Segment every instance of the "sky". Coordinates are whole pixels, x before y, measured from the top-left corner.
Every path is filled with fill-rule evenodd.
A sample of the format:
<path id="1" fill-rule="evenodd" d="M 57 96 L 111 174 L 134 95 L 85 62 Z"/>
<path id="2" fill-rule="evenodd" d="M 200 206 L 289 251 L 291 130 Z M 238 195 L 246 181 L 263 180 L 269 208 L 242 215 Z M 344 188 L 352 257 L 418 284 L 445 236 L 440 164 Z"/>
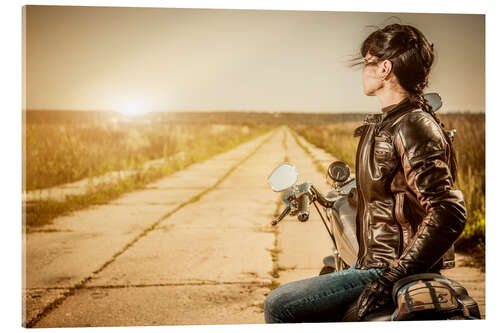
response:
<path id="1" fill-rule="evenodd" d="M 372 112 L 380 109 L 377 98 L 364 96 L 362 92 L 360 68 L 351 68 L 349 60 L 358 55 L 361 43 L 375 26 L 398 22 L 418 27 L 435 46 L 436 58 L 427 91 L 439 92 L 445 102 L 441 112 L 456 111 L 485 112 L 485 20 L 482 14 L 417 14 L 317 11 L 143 8 L 55 6 L 27 6 L 25 13 L 25 67 L 26 99 L 22 109 L 107 110 L 130 112 L 167 111 L 286 111 L 309 112 Z"/>

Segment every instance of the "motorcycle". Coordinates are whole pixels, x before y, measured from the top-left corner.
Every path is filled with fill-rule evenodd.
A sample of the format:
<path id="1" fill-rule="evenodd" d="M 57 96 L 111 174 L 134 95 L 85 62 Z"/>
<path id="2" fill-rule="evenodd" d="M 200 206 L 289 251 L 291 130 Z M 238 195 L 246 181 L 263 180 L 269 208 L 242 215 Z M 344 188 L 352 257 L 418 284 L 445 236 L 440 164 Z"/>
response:
<path id="1" fill-rule="evenodd" d="M 283 201 L 286 206 L 279 216 L 270 223 L 275 226 L 288 215 L 296 216 L 299 221 L 304 222 L 308 221 L 310 213 L 310 204 L 314 205 L 332 241 L 332 254 L 327 256 L 323 260 L 323 267 L 319 273 L 321 275 L 348 269 L 354 264 L 357 258 L 358 246 L 356 235 L 356 207 L 357 203 L 356 178 L 351 173 L 347 164 L 341 161 L 335 161 L 328 166 L 327 177 L 333 187 L 325 196 L 309 182 L 304 182 L 297 185 L 298 173 L 294 165 L 285 162 L 276 167 L 268 178 L 268 182 L 274 192 L 284 192 Z M 481 319 L 478 305 L 468 294 L 466 289 L 459 283 L 436 273 L 423 273 L 409 276 L 397 281 L 394 285 L 392 292 L 393 303 L 381 309 L 371 312 L 364 317 L 362 321 L 432 320 L 437 319 Z M 343 321 L 358 321 L 355 303 L 349 306 L 344 317 Z M 439 94 L 428 94 L 426 97 L 436 112 L 442 104 Z M 326 220 L 321 211 L 318 204 L 322 207 Z M 450 131 L 448 135 L 453 136 L 454 131 Z"/>

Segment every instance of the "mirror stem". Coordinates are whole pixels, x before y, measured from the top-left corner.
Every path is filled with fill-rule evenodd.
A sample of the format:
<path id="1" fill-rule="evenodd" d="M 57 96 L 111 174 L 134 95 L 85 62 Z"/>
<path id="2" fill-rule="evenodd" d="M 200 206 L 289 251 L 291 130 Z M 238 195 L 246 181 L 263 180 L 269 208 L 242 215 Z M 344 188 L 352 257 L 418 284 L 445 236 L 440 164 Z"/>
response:
<path id="1" fill-rule="evenodd" d="M 330 200 L 328 199 L 324 196 L 312 185 L 311 188 L 311 190 L 314 194 L 318 202 L 323 206 L 327 208 L 331 208 L 335 202 L 335 201 Z"/>

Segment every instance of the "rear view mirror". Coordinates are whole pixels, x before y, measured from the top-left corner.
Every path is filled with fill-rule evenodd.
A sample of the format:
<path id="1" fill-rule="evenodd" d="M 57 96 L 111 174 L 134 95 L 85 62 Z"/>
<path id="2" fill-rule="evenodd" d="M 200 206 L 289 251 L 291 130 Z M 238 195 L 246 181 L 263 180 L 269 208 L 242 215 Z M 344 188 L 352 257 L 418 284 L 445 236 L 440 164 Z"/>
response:
<path id="1" fill-rule="evenodd" d="M 274 192 L 280 192 L 292 186 L 297 182 L 298 178 L 298 174 L 294 165 L 285 162 L 276 167 L 273 171 L 268 178 L 268 182 Z"/>
<path id="2" fill-rule="evenodd" d="M 435 93 L 428 93 L 423 96 L 427 101 L 432 108 L 433 111 L 435 112 L 439 110 L 442 106 L 442 100 L 439 94 Z"/>

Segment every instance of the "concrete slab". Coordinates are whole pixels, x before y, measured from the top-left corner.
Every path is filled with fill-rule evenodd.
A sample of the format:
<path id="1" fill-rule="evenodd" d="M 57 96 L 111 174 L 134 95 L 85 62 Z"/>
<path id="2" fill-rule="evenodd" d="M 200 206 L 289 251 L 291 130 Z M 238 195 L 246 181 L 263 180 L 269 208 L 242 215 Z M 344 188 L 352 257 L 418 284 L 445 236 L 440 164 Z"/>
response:
<path id="1" fill-rule="evenodd" d="M 119 205 L 109 204 L 92 206 L 86 209 L 74 212 L 68 215 L 56 218 L 52 223 L 36 228 L 32 228 L 35 232 L 27 234 L 27 244 L 35 240 L 36 238 L 41 237 L 40 232 L 62 231 L 67 233 L 68 231 L 77 232 L 79 231 L 97 233 L 104 232 L 112 234 L 130 234 L 135 231 L 144 229 L 175 208 L 178 204 L 169 204 L 155 205 L 147 204 Z M 140 197 L 141 193 L 136 193 Z"/>
<path id="2" fill-rule="evenodd" d="M 202 285 L 200 286 L 172 286 L 105 289 L 86 289 L 78 290 L 75 295 L 67 300 L 64 307 L 57 308 L 48 316 L 42 319 L 35 327 L 79 327 L 114 326 L 192 325 L 264 323 L 263 305 L 265 294 L 270 290 L 258 286 L 248 285 Z"/>
<path id="3" fill-rule="evenodd" d="M 248 282 L 271 283 L 268 272 L 272 270 L 272 264 L 269 252 L 265 249 L 271 247 L 274 239 L 273 235 L 269 233 L 261 233 L 236 229 L 198 228 L 177 228 L 173 223 L 151 232 L 124 253 L 87 284 L 91 286 L 108 286 L 117 285 L 171 283 L 212 281 L 225 282 Z"/>
<path id="4" fill-rule="evenodd" d="M 300 269 L 313 269 L 319 272 L 323 265 L 322 261 L 325 256 L 330 255 L 332 251 L 331 246 L 331 241 L 323 225 L 318 221 L 312 221 L 305 223 L 297 222 L 295 217 L 295 221 L 283 221 L 284 223 L 280 228 L 280 233 L 278 237 L 278 245 L 280 250 L 279 259 L 280 266 L 289 267 L 296 267 Z M 291 216 L 288 220 L 293 219 Z"/>
<path id="5" fill-rule="evenodd" d="M 178 188 L 206 188 L 214 186 L 221 177 L 236 164 L 254 150 L 264 141 L 270 137 L 271 133 L 263 136 L 241 145 L 231 151 L 218 155 L 211 159 L 200 163 L 194 164 L 169 176 L 155 182 L 150 183 L 147 188 L 163 189 Z"/>
<path id="6" fill-rule="evenodd" d="M 151 189 L 141 190 L 128 193 L 125 194 L 110 203 L 112 205 L 177 205 L 195 196 L 205 189 L 203 187 L 195 188 L 179 188 L 171 187 L 173 188 Z"/>
<path id="7" fill-rule="evenodd" d="M 246 192 L 245 190 L 237 191 L 229 189 L 215 189 L 205 194 L 203 198 L 194 204 L 192 208 L 187 206 L 175 213 L 161 224 L 163 226 L 174 224 L 179 228 L 203 228 L 220 229 L 224 230 L 229 229 L 241 229 L 271 232 L 270 223 L 273 218 L 275 206 L 275 194 L 269 190 L 265 189 L 256 189 Z"/>
<path id="8" fill-rule="evenodd" d="M 45 290 L 47 289 L 39 289 L 35 288 L 33 289 L 23 290 L 23 315 L 22 322 L 24 323 L 29 322 L 35 318 L 39 314 L 40 310 L 46 307 L 56 300 L 64 296 L 65 293 L 70 290 L 66 288 L 56 289 Z"/>
<path id="9" fill-rule="evenodd" d="M 228 170 L 222 169 L 220 173 L 215 175 L 200 174 L 184 173 L 181 171 L 174 174 L 170 176 L 149 184 L 146 188 L 157 189 L 170 189 L 174 188 L 193 189 L 198 189 L 202 190 L 214 186 L 217 182 Z"/>
<path id="10" fill-rule="evenodd" d="M 26 255 L 26 288 L 70 287 L 78 283 L 100 267 L 144 230 L 171 210 L 174 206 L 147 205 L 143 206 L 102 206 L 93 208 L 56 219 L 53 224 L 39 229 L 44 232 L 30 233 L 26 235 L 25 251 Z"/>
<path id="11" fill-rule="evenodd" d="M 255 139 L 244 143 L 238 146 L 237 149 L 233 149 L 217 155 L 210 159 L 209 161 L 213 163 L 220 163 L 225 161 L 229 161 L 238 162 L 247 156 L 245 152 L 249 152 L 257 148 L 262 142 L 266 140 L 273 135 L 273 132 L 270 132 Z"/>
<path id="12" fill-rule="evenodd" d="M 299 269 L 295 268 L 297 269 L 292 269 L 284 271 L 280 271 L 280 279 L 279 277 L 280 284 L 285 284 L 291 282 L 305 279 L 313 277 L 318 276 L 319 272 L 319 270 L 315 269 Z"/>
<path id="13" fill-rule="evenodd" d="M 85 278 L 98 269 L 129 242 L 134 239 L 135 235 L 111 235 L 102 233 L 86 232 L 56 232 L 39 234 L 37 238 L 28 239 L 26 263 L 26 288 L 70 287 L 81 282 Z"/>
<path id="14" fill-rule="evenodd" d="M 265 189 L 274 194 L 267 182 L 267 179 L 269 175 L 275 167 L 284 161 L 283 142 L 282 144 L 283 136 L 279 135 L 269 143 L 263 146 L 256 155 L 252 157 L 252 162 L 248 162 L 241 165 L 231 176 L 231 181 L 226 180 L 219 185 L 218 188 L 236 188 L 247 193 L 252 191 L 257 188 Z M 236 183 L 238 186 L 231 185 Z"/>

